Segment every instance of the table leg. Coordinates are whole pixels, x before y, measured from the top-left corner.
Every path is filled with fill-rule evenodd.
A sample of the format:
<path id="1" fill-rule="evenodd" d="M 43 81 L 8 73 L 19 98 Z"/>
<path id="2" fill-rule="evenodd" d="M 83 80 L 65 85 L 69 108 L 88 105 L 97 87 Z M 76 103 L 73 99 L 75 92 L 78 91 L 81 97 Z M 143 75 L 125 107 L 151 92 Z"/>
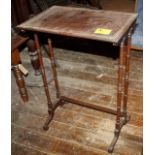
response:
<path id="1" fill-rule="evenodd" d="M 45 72 L 45 70 L 42 58 L 42 54 L 41 49 L 39 43 L 38 35 L 36 34 L 34 34 L 34 37 L 36 46 L 38 53 L 39 60 L 40 64 L 42 77 L 44 85 L 45 91 L 47 98 L 48 104 L 47 102 L 48 106 L 48 113 L 49 115 L 43 127 L 44 130 L 48 130 L 49 127 L 48 126 L 52 119 L 54 114 L 54 109 L 52 108 L 54 108 L 51 100 L 49 91 L 48 86 L 47 80 Z"/>
<path id="2" fill-rule="evenodd" d="M 31 39 L 27 42 L 27 43 L 29 54 L 31 61 L 32 66 L 35 72 L 35 75 L 38 76 L 41 74 L 40 69 L 40 65 L 38 57 L 38 53 L 37 53 L 34 41 Z"/>
<path id="3" fill-rule="evenodd" d="M 21 97 L 22 98 L 24 102 L 28 101 L 28 96 L 27 91 L 25 85 L 24 79 L 23 79 L 21 71 L 19 70 L 19 66 L 18 65 L 14 65 L 13 67 L 13 71 L 16 79 L 16 82 L 18 86 Z"/>
<path id="4" fill-rule="evenodd" d="M 124 124 L 126 124 L 129 120 L 130 118 L 128 114 L 127 113 L 127 107 L 128 93 L 129 79 L 129 73 L 130 61 L 130 57 L 131 43 L 131 30 L 128 34 L 127 41 L 127 46 L 126 57 L 126 61 L 125 68 L 126 66 L 125 71 L 125 77 L 124 90 L 123 105 L 123 114 L 125 118 Z"/>
<path id="5" fill-rule="evenodd" d="M 48 46 L 50 54 L 51 64 L 52 71 L 53 73 L 53 77 L 55 84 L 57 98 L 60 98 L 60 91 L 58 81 L 56 67 L 54 56 L 54 50 L 53 52 L 52 42 L 50 38 L 48 38 Z"/>
<path id="6" fill-rule="evenodd" d="M 118 79 L 117 94 L 117 107 L 116 122 L 115 128 L 114 137 L 108 149 L 108 152 L 111 153 L 112 153 L 115 145 L 118 139 L 120 133 L 121 127 L 122 129 L 121 116 L 121 106 L 123 91 L 123 72 L 124 56 L 124 48 L 125 50 L 124 44 L 125 40 L 123 39 L 120 46 L 120 59 L 119 66 Z"/>

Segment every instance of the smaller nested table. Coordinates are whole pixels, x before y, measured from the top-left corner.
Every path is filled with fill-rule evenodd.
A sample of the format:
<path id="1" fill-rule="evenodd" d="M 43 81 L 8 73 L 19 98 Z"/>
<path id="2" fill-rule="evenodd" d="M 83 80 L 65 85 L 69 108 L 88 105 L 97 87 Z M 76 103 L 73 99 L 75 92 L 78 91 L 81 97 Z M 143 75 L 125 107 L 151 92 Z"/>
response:
<path id="1" fill-rule="evenodd" d="M 49 124 L 53 117 L 54 111 L 58 105 L 64 102 L 70 102 L 76 104 L 103 111 L 116 115 L 116 123 L 115 128 L 114 137 L 108 149 L 109 152 L 113 152 L 114 147 L 117 141 L 121 131 L 121 129 L 129 120 L 129 116 L 127 112 L 128 87 L 129 83 L 129 72 L 130 56 L 131 40 L 131 36 L 133 29 L 137 16 L 137 14 L 133 13 L 127 13 L 98 10 L 94 10 L 82 8 L 64 7 L 54 6 L 50 8 L 31 19 L 19 25 L 18 28 L 34 33 L 34 37 L 38 53 L 41 66 L 41 70 L 48 104 L 48 110 L 49 116 L 45 123 L 43 129 L 47 130 Z M 95 104 L 86 103 L 81 101 L 76 100 L 62 95 L 60 92 L 55 63 L 54 55 L 51 38 L 50 34 L 56 34 L 56 35 L 97 40 L 103 42 L 109 42 L 116 46 L 120 46 L 120 50 L 119 69 L 118 73 L 117 96 L 117 109 L 113 110 L 106 107 L 102 107 Z M 42 56 L 41 49 L 39 43 L 38 33 L 44 33 L 49 36 L 47 40 L 50 54 L 51 56 L 51 65 L 53 72 L 54 80 L 56 89 L 56 93 L 58 98 L 58 102 L 52 103 L 48 87 L 47 80 L 45 73 L 44 65 L 42 60 Z M 125 64 L 125 74 L 123 71 L 123 67 Z M 123 79 L 123 72 L 125 77 Z"/>
<path id="2" fill-rule="evenodd" d="M 19 47 L 28 40 L 28 37 L 22 37 L 16 34 L 17 35 L 12 36 L 11 41 L 11 63 L 12 67 L 16 80 L 17 85 L 22 99 L 24 102 L 28 101 L 28 96 L 27 91 L 23 77 L 21 72 L 19 68 L 19 65 L 21 61 L 20 56 L 20 54 Z"/>

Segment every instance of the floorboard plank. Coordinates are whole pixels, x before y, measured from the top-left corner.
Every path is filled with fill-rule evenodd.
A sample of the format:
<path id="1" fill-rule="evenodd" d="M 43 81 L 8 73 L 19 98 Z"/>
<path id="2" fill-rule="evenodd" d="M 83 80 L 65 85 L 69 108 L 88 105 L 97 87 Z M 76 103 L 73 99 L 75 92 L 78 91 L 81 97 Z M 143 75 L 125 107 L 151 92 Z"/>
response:
<path id="1" fill-rule="evenodd" d="M 44 152 L 49 153 L 59 154 L 66 155 L 72 155 L 74 154 L 79 155 L 83 154 L 90 155 L 108 155 L 108 153 L 94 148 L 88 147 L 86 147 L 77 143 L 70 141 L 66 141 L 56 137 L 52 136 L 42 135 L 41 133 L 35 132 L 31 130 L 21 127 L 14 125 L 13 124 L 12 128 L 14 135 L 12 138 L 12 140 L 18 143 L 22 143 L 23 144 L 34 148 L 38 150 L 42 149 Z"/>
<path id="2" fill-rule="evenodd" d="M 57 108 L 53 119 L 47 132 L 43 131 L 42 127 L 47 115 L 47 101 L 43 87 L 27 87 L 29 98 L 29 103 L 24 103 L 21 99 L 14 78 L 12 78 L 12 154 L 15 155 L 27 154 L 32 155 L 90 155 L 108 155 L 107 151 L 107 147 L 112 138 L 115 124 L 115 116 L 102 112 L 69 103 L 67 103 Z M 116 106 L 116 94 L 117 86 L 116 86 L 118 70 L 118 59 L 114 59 L 111 57 L 102 56 L 92 54 L 60 49 L 56 48 L 55 51 L 57 67 L 62 94 L 70 97 L 97 105 L 110 107 L 115 110 Z M 132 51 L 131 56 L 130 81 L 129 92 L 128 108 L 131 115 L 131 120 L 127 125 L 123 127 L 120 137 L 114 151 L 113 155 L 140 155 L 142 146 L 143 134 L 143 76 L 143 61 L 142 54 L 138 54 Z M 55 90 L 53 81 L 49 86 L 51 96 L 54 101 L 56 100 Z M 22 61 L 24 64 L 24 58 L 28 62 L 29 58 L 28 53 L 22 54 Z M 45 61 L 51 62 L 46 57 Z"/>

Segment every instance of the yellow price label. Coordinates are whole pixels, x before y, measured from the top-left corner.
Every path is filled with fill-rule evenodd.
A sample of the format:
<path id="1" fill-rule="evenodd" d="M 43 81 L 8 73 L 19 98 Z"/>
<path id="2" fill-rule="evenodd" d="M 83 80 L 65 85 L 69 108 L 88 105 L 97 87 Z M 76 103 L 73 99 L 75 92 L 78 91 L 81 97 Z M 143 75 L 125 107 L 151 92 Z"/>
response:
<path id="1" fill-rule="evenodd" d="M 97 28 L 94 33 L 96 34 L 100 34 L 109 35 L 112 31 L 113 30 L 101 28 Z"/>

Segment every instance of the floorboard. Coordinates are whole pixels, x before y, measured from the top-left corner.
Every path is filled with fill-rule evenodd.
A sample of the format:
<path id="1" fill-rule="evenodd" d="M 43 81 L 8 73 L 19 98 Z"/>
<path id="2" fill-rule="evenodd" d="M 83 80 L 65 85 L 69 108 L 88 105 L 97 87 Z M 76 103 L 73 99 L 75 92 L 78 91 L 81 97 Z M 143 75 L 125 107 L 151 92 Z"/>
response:
<path id="1" fill-rule="evenodd" d="M 13 75 L 12 76 L 12 123 L 12 154 L 15 155 L 73 155 L 108 155 L 107 150 L 108 146 L 112 139 L 115 123 L 115 116 L 103 112 L 90 109 L 69 103 L 65 103 L 64 105 L 57 108 L 52 122 L 48 131 L 43 131 L 42 127 L 47 115 L 47 103 L 43 87 L 27 87 L 29 98 L 29 102 L 25 103 L 21 100 Z M 107 107 L 116 108 L 116 85 L 118 70 L 117 72 L 118 59 L 114 59 L 109 57 L 96 55 L 89 53 L 85 53 L 55 48 L 55 54 L 59 79 L 61 89 L 61 93 L 80 100 Z M 123 127 L 120 137 L 114 151 L 113 155 L 140 155 L 141 153 L 143 137 L 143 81 L 142 77 L 143 73 L 143 63 L 142 54 L 133 51 L 131 59 L 129 98 L 128 110 L 131 115 L 131 120 L 127 125 Z M 50 82 L 49 86 L 52 99 L 56 100 L 54 84 Z M 28 55 L 25 51 L 21 53 L 23 65 L 28 56 Z"/>

